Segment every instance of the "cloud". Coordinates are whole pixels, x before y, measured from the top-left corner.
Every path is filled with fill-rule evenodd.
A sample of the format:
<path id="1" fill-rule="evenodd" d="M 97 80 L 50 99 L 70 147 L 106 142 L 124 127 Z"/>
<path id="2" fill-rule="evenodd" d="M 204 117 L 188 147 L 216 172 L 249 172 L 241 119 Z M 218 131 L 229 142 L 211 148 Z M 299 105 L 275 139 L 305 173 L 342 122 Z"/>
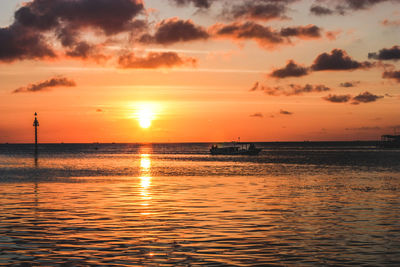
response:
<path id="1" fill-rule="evenodd" d="M 333 49 L 330 54 L 326 53 L 321 54 L 315 59 L 313 64 L 311 67 L 314 71 L 335 70 L 348 70 L 363 69 L 370 68 L 374 65 L 369 62 L 359 62 L 351 58 L 344 50 L 338 49 Z"/>
<path id="2" fill-rule="evenodd" d="M 374 102 L 380 99 L 384 97 L 382 96 L 375 95 L 367 91 L 364 92 L 352 98 L 352 104 L 367 103 Z"/>
<path id="3" fill-rule="evenodd" d="M 103 0 L 99 1 L 85 0 L 35 0 L 28 3 L 16 11 L 15 16 L 16 22 L 24 26 L 35 28 L 42 30 L 48 30 L 52 28 L 69 28 L 74 29 L 90 27 L 96 28 L 101 30 L 108 35 L 118 33 L 124 31 L 129 28 L 131 22 L 134 17 L 144 10 L 143 2 L 139 0 Z"/>
<path id="4" fill-rule="evenodd" d="M 190 65 L 194 66 L 197 62 L 195 58 L 183 58 L 174 52 L 150 52 L 147 56 L 143 57 L 136 57 L 135 54 L 131 53 L 120 56 L 118 61 L 120 68 L 134 68 L 145 69 L 166 68 L 171 68 L 177 66 Z"/>
<path id="5" fill-rule="evenodd" d="M 260 89 L 266 94 L 272 96 L 278 96 L 284 94 L 285 94 L 284 88 L 279 86 L 272 87 L 266 86 L 261 86 Z"/>
<path id="6" fill-rule="evenodd" d="M 262 113 L 256 112 L 258 113 L 251 114 L 250 117 L 261 118 L 263 118 L 264 117 Z"/>
<path id="7" fill-rule="evenodd" d="M 325 100 L 334 103 L 345 103 L 349 101 L 350 101 L 351 97 L 350 95 L 334 95 L 330 94 L 327 96 L 322 98 Z"/>
<path id="8" fill-rule="evenodd" d="M 329 40 L 333 41 L 337 39 L 338 37 L 342 32 L 342 30 L 338 30 L 334 31 L 328 31 L 326 32 L 326 36 Z"/>
<path id="9" fill-rule="evenodd" d="M 339 8 L 352 10 L 357 11 L 355 10 L 360 10 L 367 9 L 375 5 L 380 4 L 385 2 L 389 2 L 391 0 L 344 0 L 344 4 L 342 4 Z M 391 2 L 396 3 L 397 0 L 393 0 L 395 1 L 391 1 Z"/>
<path id="10" fill-rule="evenodd" d="M 47 42 L 45 37 L 42 34 L 38 33 L 31 29 L 23 27 L 19 25 L 12 25 L 5 28 L 0 28 L 0 61 L 9 62 L 17 60 L 33 59 L 50 58 L 55 58 L 56 54 L 51 47 Z"/>
<path id="11" fill-rule="evenodd" d="M 266 1 L 256 0 L 254 1 L 249 1 L 245 3 L 232 5 L 229 2 L 229 7 L 225 7 L 222 13 L 222 17 L 234 20 L 241 19 L 252 20 L 256 20 L 267 21 L 275 19 L 286 19 L 285 14 L 287 10 L 286 3 L 294 1 Z"/>
<path id="12" fill-rule="evenodd" d="M 156 33 L 152 36 L 148 34 L 142 36 L 140 41 L 146 43 L 154 43 L 166 45 L 175 43 L 180 42 L 185 42 L 197 40 L 205 39 L 209 38 L 209 34 L 201 27 L 197 26 L 190 20 L 181 20 L 177 18 L 172 18 L 161 21 L 157 26 Z"/>
<path id="13" fill-rule="evenodd" d="M 325 1 L 317 0 L 319 4 L 315 4 L 311 6 L 310 11 L 312 14 L 320 16 L 337 14 L 338 15 L 345 15 L 351 13 L 355 11 L 364 10 L 368 9 L 376 5 L 381 4 L 386 2 L 399 3 L 399 0 L 349 0 Z M 328 3 L 329 6 L 324 6 L 320 4 L 324 2 Z"/>
<path id="14" fill-rule="evenodd" d="M 369 59 L 386 60 L 399 60 L 400 58 L 400 46 L 394 46 L 391 48 L 384 48 L 378 51 L 380 52 L 376 53 L 368 53 L 368 57 Z"/>
<path id="15" fill-rule="evenodd" d="M 89 57 L 94 54 L 96 49 L 95 46 L 91 45 L 86 42 L 78 42 L 70 49 L 66 51 L 66 55 L 70 57 L 76 58 L 80 58 L 85 59 Z"/>
<path id="16" fill-rule="evenodd" d="M 131 31 L 136 27 L 145 27 L 146 23 L 143 22 L 139 23 L 134 18 L 145 10 L 141 0 L 103 0 L 99 1 L 87 0 L 34 0 L 25 4 L 15 11 L 13 23 L 9 27 L 0 28 L 0 61 L 7 62 L 18 60 L 56 58 L 60 56 L 59 52 L 63 52 L 71 57 L 79 57 L 86 58 L 91 55 L 98 55 L 98 53 L 93 53 L 95 46 L 88 43 L 81 35 L 82 30 L 90 30 L 97 34 L 100 33 L 106 36 L 110 36 L 123 32 Z M 66 51 L 56 51 L 59 47 L 55 41 L 59 41 L 60 45 Z"/>
<path id="17" fill-rule="evenodd" d="M 382 96 L 375 95 L 367 91 L 363 92 L 358 95 L 353 97 L 350 95 L 331 95 L 331 94 L 325 97 L 322 98 L 325 100 L 334 103 L 346 103 L 352 100 L 351 104 L 357 105 L 361 103 L 368 103 L 378 101 L 376 100 L 380 99 L 384 97 Z"/>
<path id="18" fill-rule="evenodd" d="M 259 87 L 260 83 L 259 85 L 259 82 L 257 82 L 251 87 L 250 91 L 256 91 Z"/>
<path id="19" fill-rule="evenodd" d="M 211 5 L 213 1 L 214 0 L 173 0 L 177 5 L 181 6 L 185 5 L 192 4 L 196 7 L 201 8 L 209 8 Z"/>
<path id="20" fill-rule="evenodd" d="M 13 91 L 13 93 L 17 93 L 36 92 L 45 91 L 55 87 L 74 87 L 77 85 L 76 84 L 73 80 L 65 78 L 66 77 L 55 77 L 50 79 L 32 84 L 27 85 L 29 86 L 19 88 Z"/>
<path id="21" fill-rule="evenodd" d="M 216 36 L 227 37 L 234 39 L 252 39 L 259 43 L 260 46 L 267 47 L 272 47 L 283 43 L 287 41 L 286 39 L 281 37 L 280 33 L 270 27 L 261 25 L 253 22 L 247 22 L 243 23 L 235 22 L 227 25 L 221 24 L 217 24 L 211 27 L 211 29 L 215 34 Z"/>
<path id="22" fill-rule="evenodd" d="M 322 29 L 315 25 L 310 25 L 304 26 L 290 27 L 282 28 L 280 32 L 281 36 L 286 37 L 293 37 L 293 36 L 301 38 L 321 38 L 321 33 Z"/>
<path id="23" fill-rule="evenodd" d="M 280 110 L 280 114 L 285 115 L 291 115 L 294 113 L 284 110 Z"/>
<path id="24" fill-rule="evenodd" d="M 290 60 L 284 68 L 274 70 L 270 75 L 271 77 L 278 78 L 283 79 L 281 78 L 294 77 L 299 77 L 307 75 L 309 73 L 309 69 L 306 67 L 301 66 L 297 64 L 292 60 Z"/>
<path id="25" fill-rule="evenodd" d="M 338 86 L 347 88 L 352 87 L 356 87 L 359 83 L 360 85 L 360 81 L 354 81 L 350 82 L 346 82 L 340 83 L 340 85 Z"/>
<path id="26" fill-rule="evenodd" d="M 262 48 L 272 49 L 279 45 L 287 45 L 292 43 L 291 38 L 310 39 L 321 38 L 321 33 L 322 29 L 314 25 L 300 26 L 283 28 L 279 30 L 250 21 L 245 22 L 235 22 L 228 24 L 216 24 L 210 27 L 209 30 L 213 35 L 215 37 L 221 37 L 230 38 L 236 40 L 255 40 Z"/>
<path id="27" fill-rule="evenodd" d="M 301 95 L 305 93 L 316 93 L 329 91 L 331 90 L 330 88 L 326 86 L 321 84 L 319 85 L 312 85 L 308 84 L 304 85 L 292 84 L 287 85 L 287 88 L 280 86 L 271 87 L 267 86 L 263 86 L 258 82 L 257 81 L 253 87 L 252 87 L 250 91 L 254 91 L 258 90 L 262 91 L 266 94 L 272 96 L 278 96 L 282 95 L 287 96 Z"/>
<path id="28" fill-rule="evenodd" d="M 318 5 L 314 5 L 310 8 L 310 12 L 315 15 L 320 16 L 326 15 L 330 15 L 334 13 L 334 11 L 328 8 Z"/>
<path id="29" fill-rule="evenodd" d="M 400 83 L 400 71 L 385 71 L 382 76 L 383 78 L 388 79 L 393 79 L 397 82 Z"/>
<path id="30" fill-rule="evenodd" d="M 332 90 L 328 87 L 324 85 L 313 85 L 307 84 L 304 86 L 292 84 L 288 86 L 292 89 L 289 91 L 284 92 L 285 96 L 300 95 L 304 93 L 316 93 L 329 91 Z"/>
<path id="31" fill-rule="evenodd" d="M 400 20 L 390 20 L 386 19 L 384 20 L 380 23 L 384 26 L 400 26 Z"/>
<path id="32" fill-rule="evenodd" d="M 250 91 L 254 91 L 259 90 L 264 92 L 265 94 L 273 96 L 278 96 L 284 93 L 284 89 L 283 88 L 278 86 L 274 87 L 271 87 L 262 85 L 258 82 L 256 82 L 250 90 Z"/>

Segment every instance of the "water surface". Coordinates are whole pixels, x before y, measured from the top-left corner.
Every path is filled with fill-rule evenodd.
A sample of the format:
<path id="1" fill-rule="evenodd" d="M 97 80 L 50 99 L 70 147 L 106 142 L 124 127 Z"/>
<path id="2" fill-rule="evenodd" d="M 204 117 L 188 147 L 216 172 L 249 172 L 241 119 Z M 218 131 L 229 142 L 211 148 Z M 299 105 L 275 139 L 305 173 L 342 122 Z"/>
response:
<path id="1" fill-rule="evenodd" d="M 30 145 L 0 145 L 0 265 L 66 265 L 77 266 L 96 265 L 119 266 L 133 265 L 148 266 L 184 266 L 195 265 L 218 266 L 315 265 L 375 265 L 396 266 L 400 264 L 400 156 L 400 150 L 380 150 L 369 144 L 305 144 L 289 145 L 257 144 L 265 148 L 259 156 L 210 156 L 207 152 L 209 144 L 75 144 L 41 145 L 38 160 L 34 159 Z"/>

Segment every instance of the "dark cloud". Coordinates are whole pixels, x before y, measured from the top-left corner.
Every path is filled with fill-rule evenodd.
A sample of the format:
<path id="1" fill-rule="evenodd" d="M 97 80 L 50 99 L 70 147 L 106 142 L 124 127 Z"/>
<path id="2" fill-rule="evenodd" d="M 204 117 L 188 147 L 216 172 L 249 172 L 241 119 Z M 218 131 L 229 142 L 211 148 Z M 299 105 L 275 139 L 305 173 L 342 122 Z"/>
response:
<path id="1" fill-rule="evenodd" d="M 66 27 L 73 28 L 92 27 L 97 28 L 103 31 L 107 34 L 113 34 L 124 31 L 128 28 L 133 18 L 141 12 L 145 8 L 140 0 L 102 0 L 98 1 L 88 0 L 35 0 L 26 4 L 15 12 L 15 21 L 23 26 L 35 28 L 43 30 L 48 30 L 52 28 Z"/>
<path id="2" fill-rule="evenodd" d="M 397 82 L 400 83 L 400 71 L 385 71 L 382 76 L 383 78 L 388 79 L 393 79 Z"/>
<path id="3" fill-rule="evenodd" d="M 54 77 L 54 78 L 36 83 L 32 84 L 27 85 L 29 86 L 19 88 L 13 91 L 13 93 L 38 92 L 48 90 L 51 88 L 58 87 L 72 87 L 76 86 L 76 83 L 72 80 L 68 79 L 64 77 Z"/>
<path id="4" fill-rule="evenodd" d="M 300 95 L 304 93 L 316 93 L 329 91 L 332 90 L 328 87 L 324 85 L 313 85 L 307 84 L 304 86 L 292 84 L 288 86 L 292 89 L 289 91 L 284 92 L 285 96 Z"/>
<path id="5" fill-rule="evenodd" d="M 338 49 L 333 49 L 330 54 L 326 53 L 321 54 L 315 59 L 313 64 L 311 67 L 314 71 L 335 70 L 349 70 L 362 69 L 369 68 L 373 66 L 373 64 L 369 62 L 359 62 L 353 59 L 349 56 L 347 54 L 344 50 Z"/>
<path id="6" fill-rule="evenodd" d="M 297 64 L 292 60 L 290 60 L 284 68 L 274 70 L 270 75 L 272 77 L 278 78 L 297 77 L 303 76 L 307 75 L 309 71 L 307 67 L 304 67 Z"/>
<path id="7" fill-rule="evenodd" d="M 344 5 L 343 4 L 344 8 L 348 8 L 351 10 L 357 10 L 366 9 L 378 4 L 390 1 L 388 0 L 344 0 L 345 4 Z M 396 2 L 397 0 L 393 1 L 391 2 Z"/>
<path id="8" fill-rule="evenodd" d="M 313 5 L 310 9 L 310 12 L 315 15 L 320 16 L 326 15 L 330 15 L 334 13 L 334 11 L 329 8 L 317 5 Z"/>
<path id="9" fill-rule="evenodd" d="M 325 100 L 334 103 L 345 103 L 351 100 L 351 96 L 349 95 L 333 95 L 329 94 L 328 96 L 322 98 Z"/>
<path id="10" fill-rule="evenodd" d="M 259 20 L 266 21 L 274 19 L 282 19 L 286 18 L 285 14 L 287 10 L 286 6 L 279 1 L 249 1 L 243 4 L 235 5 L 229 4 L 229 7 L 226 7 L 223 11 L 223 17 L 230 19 L 242 19 Z"/>
<path id="11" fill-rule="evenodd" d="M 321 84 L 315 85 L 308 84 L 304 85 L 294 84 L 289 84 L 286 88 L 281 86 L 266 86 L 262 85 L 261 86 L 259 82 L 256 82 L 250 90 L 250 91 L 254 91 L 258 90 L 263 92 L 268 95 L 273 96 L 279 96 L 283 95 L 288 96 L 301 95 L 305 93 L 315 93 L 326 92 L 331 90 L 330 88 L 326 86 Z"/>
<path id="12" fill-rule="evenodd" d="M 301 26 L 293 27 L 282 28 L 280 34 L 285 37 L 293 37 L 293 36 L 301 38 L 320 38 L 322 29 L 315 25 L 309 25 L 305 26 Z"/>
<path id="13" fill-rule="evenodd" d="M 359 81 L 353 81 L 351 82 L 346 82 L 340 83 L 340 85 L 338 86 L 347 88 L 351 87 L 355 87 L 361 82 Z"/>
<path id="14" fill-rule="evenodd" d="M 250 21 L 245 22 L 236 22 L 228 24 L 217 24 L 210 27 L 210 31 L 216 36 L 231 38 L 237 40 L 244 40 L 251 39 L 256 41 L 261 46 L 265 48 L 273 48 L 278 45 L 291 43 L 291 37 L 294 37 L 302 39 L 317 38 L 321 38 L 320 34 L 321 29 L 314 25 L 302 26 L 284 28 L 279 31 L 268 26 L 266 26 Z"/>
<path id="15" fill-rule="evenodd" d="M 321 16 L 326 15 L 331 15 L 336 14 L 341 15 L 345 15 L 355 11 L 368 9 L 376 5 L 381 4 L 386 2 L 397 3 L 400 1 L 396 0 L 338 0 L 334 1 L 330 0 L 326 1 L 317 0 L 318 4 L 313 4 L 310 10 L 312 14 Z M 324 2 L 327 2 L 327 6 L 320 5 Z"/>
<path id="16" fill-rule="evenodd" d="M 192 4 L 196 7 L 201 8 L 209 8 L 211 5 L 213 1 L 214 0 L 173 0 L 176 4 L 181 6 L 184 5 Z"/>
<path id="17" fill-rule="evenodd" d="M 280 114 L 285 115 L 291 115 L 294 113 L 284 110 L 280 110 Z"/>
<path id="18" fill-rule="evenodd" d="M 382 96 L 375 95 L 367 91 L 364 92 L 352 98 L 352 104 L 367 103 L 374 102 L 380 99 L 384 97 Z"/>
<path id="19" fill-rule="evenodd" d="M 96 109 L 96 112 L 103 112 L 103 110 L 101 109 Z"/>
<path id="20" fill-rule="evenodd" d="M 180 20 L 177 18 L 173 18 L 171 19 L 164 20 L 157 26 L 156 33 L 152 36 L 147 34 L 143 36 L 140 41 L 147 43 L 153 43 L 162 44 L 166 45 L 178 42 L 184 42 L 197 40 L 201 39 L 206 40 L 209 36 L 206 30 L 201 27 L 197 26 L 190 20 Z"/>
<path id="21" fill-rule="evenodd" d="M 286 40 L 280 36 L 279 32 L 278 32 L 270 27 L 261 25 L 253 22 L 247 22 L 245 23 L 234 23 L 226 25 L 218 24 L 213 26 L 211 30 L 215 32 L 215 35 L 223 37 L 229 37 L 235 39 L 253 39 L 258 42 L 261 46 L 270 47 L 274 46 L 278 44 L 284 43 Z"/>
<path id="22" fill-rule="evenodd" d="M 16 60 L 32 59 L 51 58 L 55 58 L 56 54 L 51 47 L 47 42 L 45 37 L 42 34 L 38 33 L 31 29 L 15 24 L 5 28 L 0 28 L 0 61 L 9 62 Z"/>
<path id="23" fill-rule="evenodd" d="M 79 42 L 70 50 L 66 52 L 66 56 L 67 55 L 71 57 L 88 58 L 93 51 L 94 50 L 93 46 L 92 46 L 85 42 Z"/>
<path id="24" fill-rule="evenodd" d="M 266 94 L 272 96 L 279 96 L 283 95 L 288 96 L 301 95 L 305 93 L 316 93 L 329 91 L 331 90 L 330 88 L 326 86 L 321 84 L 319 85 L 315 85 L 305 84 L 307 85 L 289 84 L 286 88 L 281 86 L 277 86 L 273 87 L 265 86 L 260 85 L 257 81 L 253 87 L 252 87 L 250 91 L 254 91 L 258 90 L 262 91 Z"/>
<path id="25" fill-rule="evenodd" d="M 189 65 L 195 65 L 197 61 L 193 58 L 184 58 L 180 57 L 177 53 L 171 52 L 167 52 L 159 53 L 153 52 L 144 57 L 137 57 L 132 53 L 120 56 L 118 63 L 121 68 L 139 68 L 143 69 L 166 68 L 171 68 L 176 66 Z"/>
<path id="26" fill-rule="evenodd" d="M 324 100 L 335 103 L 345 103 L 351 101 L 352 101 L 351 104 L 358 105 L 356 104 L 364 103 L 368 103 L 378 101 L 376 100 L 380 99 L 384 97 L 382 96 L 375 95 L 367 91 L 363 92 L 358 95 L 353 97 L 350 95 L 329 95 L 325 97 L 323 97 Z"/>
<path id="27" fill-rule="evenodd" d="M 139 14 L 144 10 L 143 3 L 139 0 L 101 0 L 97 1 L 91 0 L 35 0 L 26 3 L 15 12 L 14 17 L 14 22 L 9 26 L 4 28 L 0 28 L 0 61 L 10 62 L 16 60 L 55 58 L 60 54 L 55 52 L 56 45 L 52 39 L 53 35 L 59 41 L 68 56 L 86 58 L 89 54 L 93 54 L 93 45 L 91 45 L 80 36 L 81 31 L 90 29 L 96 32 L 101 32 L 107 36 L 116 34 L 121 32 L 130 31 L 134 27 L 145 27 L 144 23 L 138 23 L 133 18 Z"/>
<path id="28" fill-rule="evenodd" d="M 385 48 L 381 49 L 378 53 L 368 53 L 368 57 L 369 59 L 386 60 L 399 60 L 400 58 L 400 46 L 394 46 L 391 48 Z"/>
<path id="29" fill-rule="evenodd" d="M 258 113 L 251 114 L 250 117 L 261 118 L 263 118 L 264 117 L 262 113 L 256 112 Z"/>

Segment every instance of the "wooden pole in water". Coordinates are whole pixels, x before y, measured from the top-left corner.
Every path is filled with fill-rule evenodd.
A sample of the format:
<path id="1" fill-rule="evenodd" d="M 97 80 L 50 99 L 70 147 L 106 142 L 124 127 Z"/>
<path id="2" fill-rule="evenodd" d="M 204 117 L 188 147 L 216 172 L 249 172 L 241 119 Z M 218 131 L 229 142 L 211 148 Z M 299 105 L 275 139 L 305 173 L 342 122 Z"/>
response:
<path id="1" fill-rule="evenodd" d="M 37 132 L 37 128 L 39 125 L 39 123 L 37 118 L 37 114 L 35 111 L 35 119 L 33 125 L 35 128 L 35 154 L 39 153 L 38 152 L 38 143 Z"/>

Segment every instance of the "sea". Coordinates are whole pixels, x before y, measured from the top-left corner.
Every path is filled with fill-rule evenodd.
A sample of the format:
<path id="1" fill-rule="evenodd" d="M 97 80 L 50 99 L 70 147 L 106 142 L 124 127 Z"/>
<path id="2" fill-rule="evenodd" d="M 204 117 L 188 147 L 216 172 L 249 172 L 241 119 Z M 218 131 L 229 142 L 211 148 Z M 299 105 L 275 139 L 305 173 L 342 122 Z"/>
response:
<path id="1" fill-rule="evenodd" d="M 279 143 L 254 143 L 263 149 L 258 156 L 214 156 L 209 154 L 210 143 L 150 144 L 40 144 L 36 155 L 32 144 L 0 144 L 0 266 L 400 266 L 400 149 L 381 149 L 373 142 L 283 142 Z"/>

